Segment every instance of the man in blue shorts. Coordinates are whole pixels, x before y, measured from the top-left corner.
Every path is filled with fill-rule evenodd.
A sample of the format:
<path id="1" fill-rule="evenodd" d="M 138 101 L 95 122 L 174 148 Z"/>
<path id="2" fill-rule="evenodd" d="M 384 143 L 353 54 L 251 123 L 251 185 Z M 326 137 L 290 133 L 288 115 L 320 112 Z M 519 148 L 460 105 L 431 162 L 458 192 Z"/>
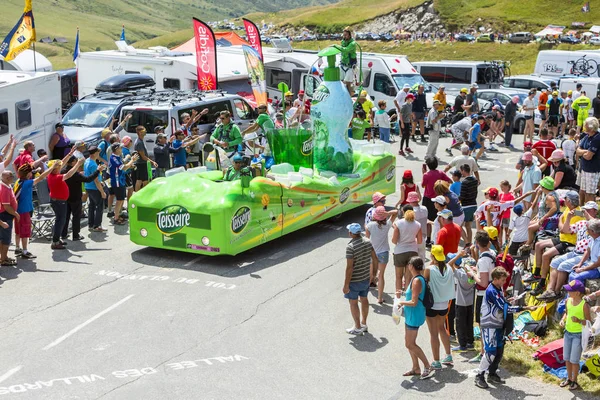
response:
<path id="1" fill-rule="evenodd" d="M 361 225 L 357 223 L 353 223 L 347 226 L 351 240 L 346 247 L 346 254 L 347 264 L 343 289 L 344 297 L 349 300 L 351 313 L 354 321 L 354 325 L 346 330 L 348 334 L 361 335 L 369 330 L 366 323 L 369 307 L 368 297 L 369 286 L 371 278 L 371 271 L 370 266 L 372 261 L 376 266 L 378 262 L 370 240 L 362 236 L 361 231 Z M 360 296 L 361 308 L 359 310 L 358 300 Z"/>

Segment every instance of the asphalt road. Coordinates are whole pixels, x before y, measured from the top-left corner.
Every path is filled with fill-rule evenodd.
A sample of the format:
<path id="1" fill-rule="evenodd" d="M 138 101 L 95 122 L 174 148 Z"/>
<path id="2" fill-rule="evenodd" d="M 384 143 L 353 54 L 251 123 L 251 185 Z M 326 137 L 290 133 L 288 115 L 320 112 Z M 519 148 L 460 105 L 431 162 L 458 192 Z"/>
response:
<path id="1" fill-rule="evenodd" d="M 345 224 L 362 221 L 366 206 L 344 216 L 341 221 L 320 223 L 235 257 L 209 257 L 144 248 L 128 242 L 127 227 L 110 227 L 108 235 L 88 234 L 83 242 L 69 244 L 67 251 L 51 251 L 48 242 L 36 241 L 30 248 L 38 257 L 36 261 L 19 260 L 18 268 L 0 268 L 0 397 L 27 399 L 366 399 L 451 398 L 479 399 L 574 398 L 567 390 L 521 377 L 509 377 L 506 385 L 488 390 L 477 389 L 472 382 L 474 365 L 464 362 L 469 354 L 455 356 L 455 368 L 445 368 L 428 381 L 404 378 L 400 375 L 410 367 L 410 358 L 404 346 L 403 331 L 391 321 L 391 296 L 383 306 L 371 304 L 368 335 L 350 337 L 344 330 L 352 324 L 347 302 L 342 296 L 345 246 L 348 240 Z M 482 162 L 483 187 L 516 177 L 513 167 L 518 154 L 503 150 Z M 413 143 L 414 157 L 398 159 L 398 177 L 406 167 L 412 169 L 418 182 L 425 146 Z M 423 327 L 419 339 L 427 354 L 431 354 L 427 329 Z M 388 294 L 393 292 L 393 268 L 387 269 Z M 451 139 L 443 139 L 438 154 L 446 162 L 451 158 L 442 152 Z"/>

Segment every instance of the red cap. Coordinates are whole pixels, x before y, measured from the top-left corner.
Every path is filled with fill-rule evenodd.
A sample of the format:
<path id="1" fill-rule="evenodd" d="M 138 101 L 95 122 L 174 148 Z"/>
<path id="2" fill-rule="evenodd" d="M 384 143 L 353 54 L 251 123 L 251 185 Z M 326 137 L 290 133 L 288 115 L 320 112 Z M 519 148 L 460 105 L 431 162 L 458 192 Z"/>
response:
<path id="1" fill-rule="evenodd" d="M 403 178 L 407 178 L 406 179 L 414 177 L 413 176 L 412 171 L 410 170 L 405 170 L 403 174 Z"/>
<path id="2" fill-rule="evenodd" d="M 299 90 L 298 94 L 300 95 L 301 94 L 305 94 L 305 91 L 303 90 Z"/>
<path id="3" fill-rule="evenodd" d="M 411 93 L 409 93 L 406 97 L 406 99 L 410 99 L 414 100 L 415 98 L 415 96 Z"/>
<path id="4" fill-rule="evenodd" d="M 497 188 L 490 188 L 488 191 L 488 196 L 489 194 L 490 198 L 494 199 L 498 197 L 499 193 Z"/>
<path id="5" fill-rule="evenodd" d="M 530 147 L 532 146 L 532 142 L 528 141 L 526 141 L 523 143 L 524 147 Z"/>

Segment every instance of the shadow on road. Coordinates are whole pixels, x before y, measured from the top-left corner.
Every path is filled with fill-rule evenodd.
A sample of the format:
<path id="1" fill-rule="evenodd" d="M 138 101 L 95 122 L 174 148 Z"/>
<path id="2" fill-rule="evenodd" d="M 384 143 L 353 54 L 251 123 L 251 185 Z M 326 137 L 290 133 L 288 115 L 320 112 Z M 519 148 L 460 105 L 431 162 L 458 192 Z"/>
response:
<path id="1" fill-rule="evenodd" d="M 360 336 L 354 336 L 349 339 L 349 344 L 357 350 L 363 352 L 374 352 L 386 346 L 389 342 L 388 338 L 382 337 L 378 338 L 374 337 L 371 333 L 367 332 Z"/>

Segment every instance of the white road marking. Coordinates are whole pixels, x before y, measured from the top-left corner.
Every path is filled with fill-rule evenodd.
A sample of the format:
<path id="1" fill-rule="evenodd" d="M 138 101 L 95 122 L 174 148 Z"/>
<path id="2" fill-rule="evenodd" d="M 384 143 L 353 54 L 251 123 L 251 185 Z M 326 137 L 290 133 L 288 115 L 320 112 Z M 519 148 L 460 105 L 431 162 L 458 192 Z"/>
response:
<path id="1" fill-rule="evenodd" d="M 22 366 L 18 366 L 16 367 L 11 369 L 1 376 L 0 377 L 0 383 L 4 381 L 17 372 L 22 369 Z"/>
<path id="2" fill-rule="evenodd" d="M 200 260 L 207 256 L 201 255 L 193 259 L 185 264 L 184 263 L 184 267 L 188 267 Z"/>
<path id="3" fill-rule="evenodd" d="M 134 296 L 133 294 L 128 296 L 97 314 L 59 338 L 45 347 L 44 346 L 43 350 L 47 350 L 59 344 L 66 339 L 94 321 L 99 318 L 116 308 L 127 301 Z"/>

